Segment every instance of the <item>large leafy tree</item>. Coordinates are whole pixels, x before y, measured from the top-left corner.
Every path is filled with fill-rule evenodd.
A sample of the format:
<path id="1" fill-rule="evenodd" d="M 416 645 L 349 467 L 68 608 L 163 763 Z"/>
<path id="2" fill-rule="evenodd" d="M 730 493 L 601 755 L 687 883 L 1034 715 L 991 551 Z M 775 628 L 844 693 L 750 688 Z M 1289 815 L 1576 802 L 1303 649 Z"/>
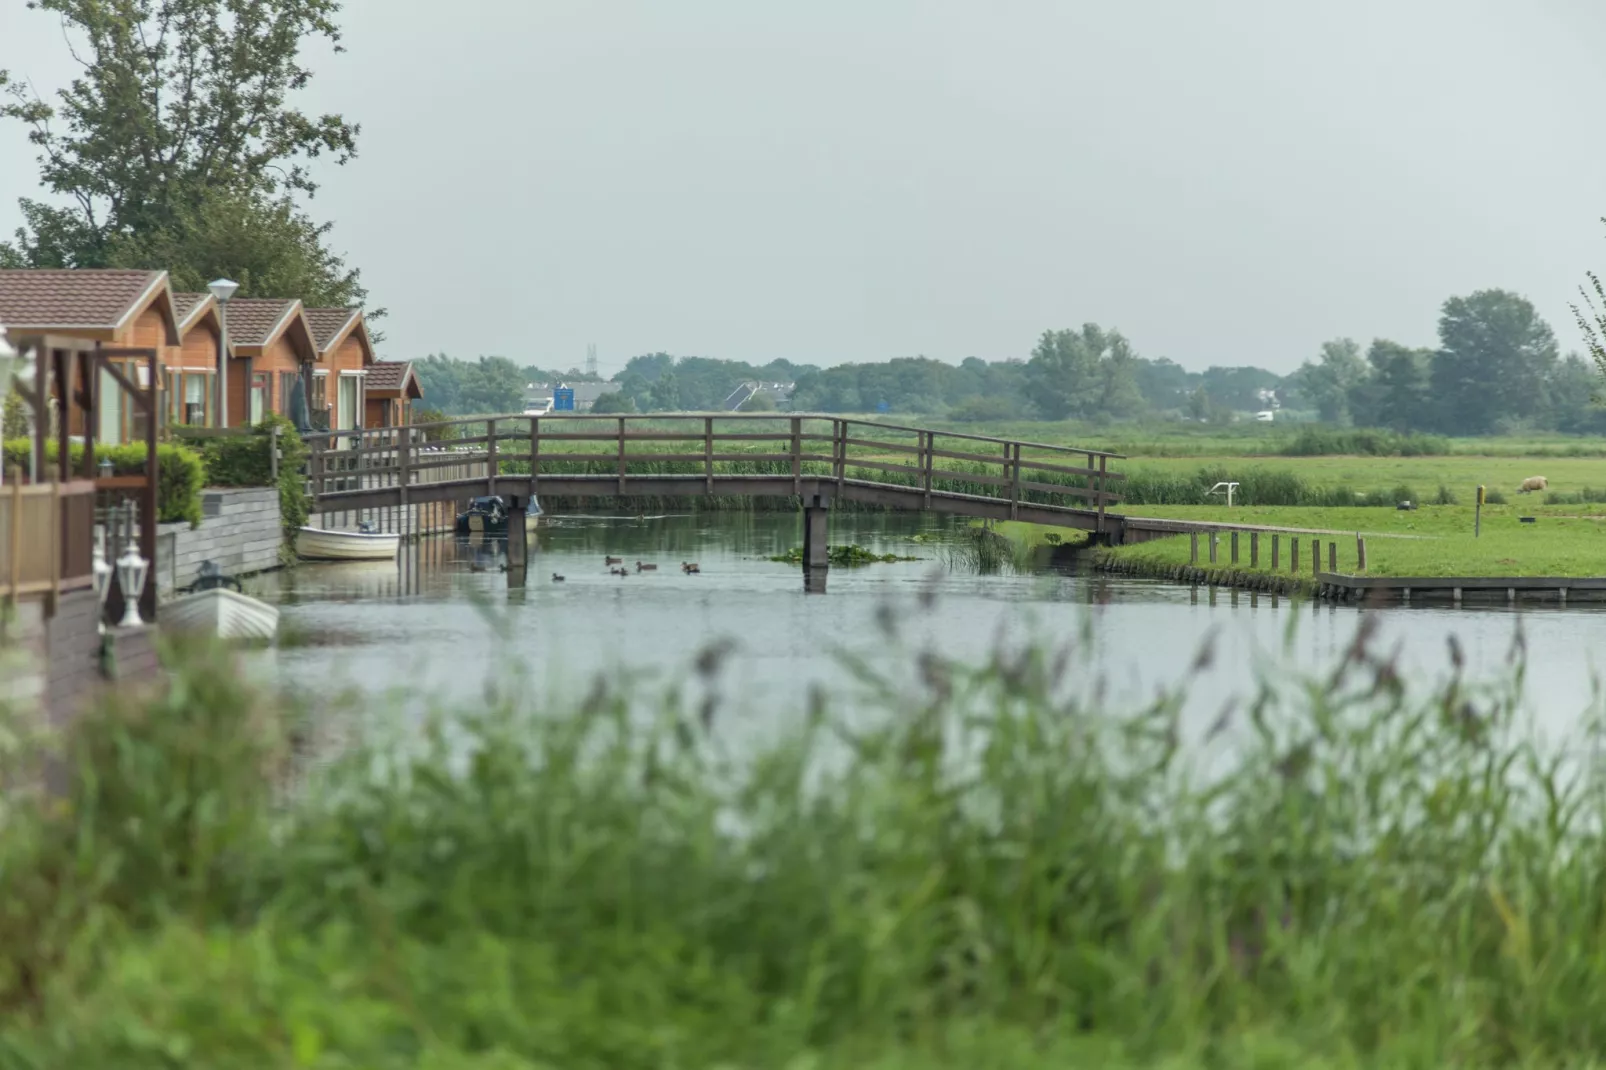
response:
<path id="1" fill-rule="evenodd" d="M 1351 421 L 1350 396 L 1352 391 L 1370 376 L 1370 368 L 1362 356 L 1359 344 L 1352 338 L 1336 338 L 1322 344 L 1319 359 L 1315 362 L 1306 362 L 1295 375 L 1299 393 L 1317 408 L 1321 420 L 1331 423 L 1342 423 Z"/>
<path id="2" fill-rule="evenodd" d="M 1027 365 L 1033 399 L 1038 409 L 1049 419 L 1116 417 L 1129 415 L 1143 409 L 1143 397 L 1137 386 L 1135 356 L 1128 341 L 1119 332 L 1088 323 L 1079 331 L 1068 330 L 1048 331 L 1042 335 Z"/>
<path id="3" fill-rule="evenodd" d="M 1459 434 L 1487 434 L 1505 427 L 1533 421 L 1546 415 L 1549 397 L 1547 384 L 1557 360 L 1557 344 L 1552 330 L 1528 300 L 1507 290 L 1489 289 L 1445 301 L 1439 323 L 1440 346 L 1432 360 L 1431 383 L 1443 430 Z"/>
<path id="4" fill-rule="evenodd" d="M 23 200 L 24 226 L 0 253 L 8 262 L 36 266 L 158 266 L 172 268 L 186 287 L 222 274 L 237 277 L 247 294 L 298 297 L 315 303 L 359 303 L 365 295 L 356 273 L 325 247 L 327 227 L 312 221 L 298 206 L 317 189 L 309 164 L 322 156 L 343 164 L 355 155 L 358 127 L 336 114 L 308 115 L 292 101 L 313 75 L 299 58 L 304 43 L 320 36 L 339 46 L 338 0 L 32 0 L 28 6 L 59 16 L 80 70 L 52 102 L 0 71 L 9 93 L 0 116 L 21 121 L 39 151 L 40 179 L 54 201 Z"/>
<path id="5" fill-rule="evenodd" d="M 1371 407 L 1367 423 L 1403 432 L 1420 429 L 1434 422 L 1430 380 L 1433 351 L 1412 348 L 1384 339 L 1375 339 L 1366 356 L 1374 374 L 1364 388 L 1370 393 Z"/>

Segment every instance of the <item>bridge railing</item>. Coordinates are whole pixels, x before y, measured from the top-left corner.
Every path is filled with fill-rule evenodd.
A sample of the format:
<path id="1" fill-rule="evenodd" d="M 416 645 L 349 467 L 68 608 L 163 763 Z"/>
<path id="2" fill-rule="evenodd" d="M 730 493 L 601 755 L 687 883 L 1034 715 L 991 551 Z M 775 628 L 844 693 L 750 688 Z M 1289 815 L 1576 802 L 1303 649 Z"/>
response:
<path id="1" fill-rule="evenodd" d="M 933 495 L 976 497 L 1102 511 L 1119 498 L 1123 475 L 1111 466 L 1123 456 L 1085 447 L 1039 443 L 840 417 L 803 414 L 662 414 L 634 415 L 544 414 L 450 420 L 406 427 L 338 431 L 308 437 L 314 448 L 308 486 L 313 495 L 433 482 L 432 473 L 484 459 L 488 493 L 494 493 L 496 475 L 529 475 L 537 494 L 543 480 L 562 479 L 567 489 L 582 481 L 596 495 L 629 495 L 631 480 L 701 479 L 708 495 L 727 479 L 789 481 L 799 493 L 805 480 L 918 491 L 928 504 Z"/>

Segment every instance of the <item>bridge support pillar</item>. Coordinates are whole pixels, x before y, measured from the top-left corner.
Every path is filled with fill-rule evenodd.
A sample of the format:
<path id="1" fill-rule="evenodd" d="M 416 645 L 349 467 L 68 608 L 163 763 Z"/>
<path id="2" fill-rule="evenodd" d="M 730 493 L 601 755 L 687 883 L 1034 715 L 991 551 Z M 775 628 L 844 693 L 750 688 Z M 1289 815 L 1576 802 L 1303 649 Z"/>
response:
<path id="1" fill-rule="evenodd" d="M 521 499 L 513 498 L 510 504 L 507 526 L 507 536 L 508 584 L 511 589 L 525 586 L 528 560 L 528 541 L 526 523 L 527 508 Z"/>
<path id="2" fill-rule="evenodd" d="M 829 499 L 816 495 L 805 499 L 802 565 L 806 592 L 821 593 L 825 591 L 829 566 L 828 539 Z"/>

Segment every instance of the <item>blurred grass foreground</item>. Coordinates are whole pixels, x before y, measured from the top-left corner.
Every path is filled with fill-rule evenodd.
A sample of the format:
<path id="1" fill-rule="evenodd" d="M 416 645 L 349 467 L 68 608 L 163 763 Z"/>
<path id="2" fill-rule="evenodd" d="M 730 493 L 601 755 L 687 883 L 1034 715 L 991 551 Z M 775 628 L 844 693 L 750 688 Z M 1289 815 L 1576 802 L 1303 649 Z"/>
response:
<path id="1" fill-rule="evenodd" d="M 1076 649 L 1002 649 L 981 666 L 910 656 L 907 681 L 873 681 L 886 715 L 870 727 L 845 723 L 823 699 L 784 741 L 733 758 L 720 744 L 722 725 L 741 711 L 665 699 L 655 723 L 643 725 L 626 693 L 602 684 L 572 710 L 533 709 L 495 696 L 403 748 L 356 743 L 310 772 L 296 770 L 295 724 L 211 651 L 171 651 L 174 684 L 160 697 L 115 697 L 59 740 L 7 735 L 0 837 L 0 1067 L 632 1068 L 637 1067 L 1573 1067 L 1606 1064 L 1606 856 L 1599 794 L 1518 732 L 1512 688 L 1477 691 L 1457 673 L 1429 697 L 1413 696 L 1365 631 L 1329 678 L 1267 681 L 1252 702 L 1224 712 L 1207 739 L 1232 741 L 1233 773 L 1206 779 L 1189 770 L 1177 695 L 1121 717 L 1079 679 Z M 717 650 L 694 671 L 718 674 Z"/>

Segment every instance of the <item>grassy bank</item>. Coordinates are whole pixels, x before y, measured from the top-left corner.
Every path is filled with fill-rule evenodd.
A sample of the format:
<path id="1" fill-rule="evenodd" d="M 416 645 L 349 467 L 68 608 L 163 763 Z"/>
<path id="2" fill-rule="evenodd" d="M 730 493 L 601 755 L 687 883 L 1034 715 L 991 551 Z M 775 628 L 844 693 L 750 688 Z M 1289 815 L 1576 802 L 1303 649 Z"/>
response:
<path id="1" fill-rule="evenodd" d="M 1356 564 L 1355 534 L 1367 535 L 1368 575 L 1437 577 L 1456 576 L 1554 576 L 1585 577 L 1606 575 L 1606 511 L 1599 507 L 1521 505 L 1485 506 L 1481 536 L 1474 537 L 1473 506 L 1424 507 L 1411 511 L 1352 508 L 1325 509 L 1181 506 L 1144 509 L 1143 515 L 1236 524 L 1338 531 L 1339 572 L 1354 573 Z M 1154 570 L 1190 563 L 1190 539 L 1185 535 L 1099 551 L 1100 558 Z M 1309 536 L 1303 538 L 1302 572 L 1310 573 Z M 1260 572 L 1269 572 L 1269 545 L 1263 535 Z M 1249 572 L 1247 542 L 1241 538 L 1239 568 Z M 1228 564 L 1226 535 L 1222 536 L 1220 564 Z M 1318 536 L 1324 545 L 1322 569 L 1327 569 L 1327 536 Z M 1535 524 L 1519 524 L 1519 515 L 1535 515 Z M 1285 536 L 1282 572 L 1289 566 Z M 1201 536 L 1201 564 L 1208 558 Z"/>
<path id="2" fill-rule="evenodd" d="M 1549 1067 L 1597 1065 L 1606 1057 L 1606 872 L 1596 863 L 1601 805 L 1505 732 L 1511 706 L 1456 680 L 1419 703 L 1406 699 L 1396 669 L 1358 641 L 1341 670 L 1319 684 L 1274 680 L 1248 720 L 1224 718 L 1221 739 L 1236 739 L 1237 773 L 1207 788 L 1178 765 L 1176 702 L 1125 715 L 1089 704 L 1075 650 L 1005 649 L 972 666 L 909 653 L 907 678 L 868 681 L 887 715 L 878 729 L 839 724 L 827 699 L 779 745 L 731 760 L 720 745 L 724 720 L 755 711 L 665 703 L 655 725 L 632 720 L 622 695 L 601 684 L 581 709 L 537 711 L 494 694 L 420 749 L 359 748 L 286 794 L 288 748 L 272 701 L 244 690 L 225 658 L 191 655 L 164 700 L 120 696 L 65 740 L 68 798 L 36 801 L 15 787 L 29 755 L 10 748 L 0 868 L 0 1064 L 19 1067 L 627 1068 L 632 1067 Z M 717 678 L 720 656 L 711 651 L 697 671 Z"/>

